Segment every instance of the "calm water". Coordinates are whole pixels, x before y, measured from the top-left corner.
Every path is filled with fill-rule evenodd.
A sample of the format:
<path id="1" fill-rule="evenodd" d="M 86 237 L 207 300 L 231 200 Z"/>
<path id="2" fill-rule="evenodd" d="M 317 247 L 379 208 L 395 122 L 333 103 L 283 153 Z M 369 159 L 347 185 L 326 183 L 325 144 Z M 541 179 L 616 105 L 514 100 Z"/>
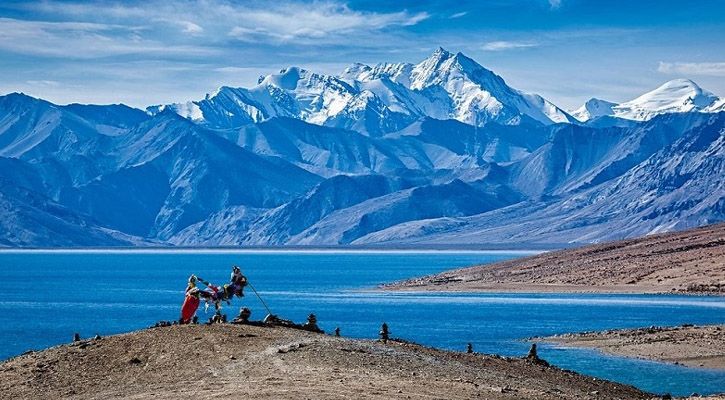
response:
<path id="1" fill-rule="evenodd" d="M 28 351 L 69 342 L 76 331 L 85 337 L 125 332 L 149 326 L 160 320 L 172 320 L 178 317 L 188 276 L 194 273 L 214 283 L 226 283 L 233 263 L 239 265 L 274 313 L 301 323 L 310 312 L 317 314 L 320 327 L 330 332 L 339 326 L 344 337 L 375 338 L 383 320 L 387 322 L 394 336 L 442 348 L 464 351 L 467 342 L 472 342 L 475 351 L 513 356 L 524 356 L 529 346 L 522 338 L 568 332 L 689 323 L 701 324 L 725 322 L 725 301 L 721 298 L 643 295 L 473 294 L 397 294 L 360 291 L 381 283 L 462 266 L 516 257 L 523 253 L 465 253 L 443 252 L 406 253 L 298 252 L 0 252 L 0 270 L 5 289 L 0 305 L 0 360 Z M 628 383 L 652 392 L 679 394 L 725 392 L 725 372 L 693 369 L 659 363 L 604 356 L 594 351 L 565 349 L 544 344 L 539 355 L 558 366 L 594 376 Z M 223 310 L 232 318 L 243 304 L 253 310 L 252 319 L 262 319 L 267 313 L 251 290 L 247 289 L 245 298 L 236 300 Z M 209 317 L 201 307 L 198 313 L 202 320 Z"/>

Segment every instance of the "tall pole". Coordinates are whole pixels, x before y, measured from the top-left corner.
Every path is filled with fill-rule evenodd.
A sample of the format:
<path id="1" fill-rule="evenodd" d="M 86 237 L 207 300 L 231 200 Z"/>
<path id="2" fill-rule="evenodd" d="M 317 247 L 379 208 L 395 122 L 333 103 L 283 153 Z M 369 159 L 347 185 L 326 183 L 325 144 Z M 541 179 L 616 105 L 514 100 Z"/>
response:
<path id="1" fill-rule="evenodd" d="M 267 306 L 261 297 L 251 283 L 251 282 L 248 281 L 247 283 L 253 291 L 270 315 L 274 315 L 273 314 L 269 308 Z"/>

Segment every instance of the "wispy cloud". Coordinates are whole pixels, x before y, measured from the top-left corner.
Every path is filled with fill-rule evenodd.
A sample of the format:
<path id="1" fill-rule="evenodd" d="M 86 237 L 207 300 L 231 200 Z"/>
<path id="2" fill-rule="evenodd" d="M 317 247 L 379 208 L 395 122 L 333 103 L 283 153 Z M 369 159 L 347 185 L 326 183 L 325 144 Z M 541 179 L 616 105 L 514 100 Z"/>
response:
<path id="1" fill-rule="evenodd" d="M 167 43 L 142 38 L 146 28 L 141 26 L 97 23 L 32 21 L 7 18 L 0 18 L 0 50 L 30 55 L 71 59 L 86 59 L 126 54 L 137 54 L 170 55 L 174 54 L 195 55 L 207 55 L 212 53 L 214 49 L 191 45 Z"/>
<path id="2" fill-rule="evenodd" d="M 453 14 L 448 17 L 449 19 L 453 19 L 460 18 L 468 14 L 468 12 L 466 11 L 462 12 L 461 12 Z"/>
<path id="3" fill-rule="evenodd" d="M 688 62 L 660 62 L 657 70 L 662 73 L 669 74 L 678 74 L 687 76 L 692 75 L 715 76 L 725 76 L 725 62 L 704 62 L 700 63 Z"/>
<path id="4" fill-rule="evenodd" d="M 557 9 L 561 7 L 562 5 L 562 0 L 548 0 L 549 3 L 551 8 L 553 9 Z"/>
<path id="5" fill-rule="evenodd" d="M 200 34 L 204 32 L 204 29 L 200 26 L 192 22 L 188 21 L 180 21 L 181 25 L 184 26 L 183 32 L 188 33 L 193 35 L 197 35 Z"/>
<path id="6" fill-rule="evenodd" d="M 26 83 L 32 85 L 32 86 L 49 88 L 50 87 L 57 87 L 61 86 L 61 83 L 57 81 L 51 80 L 27 80 Z"/>
<path id="7" fill-rule="evenodd" d="M 391 12 L 354 10 L 342 2 L 333 0 L 308 2 L 286 1 L 272 2 L 255 0 L 240 2 L 225 0 L 214 1 L 210 0 L 152 0 L 148 2 L 118 3 L 112 6 L 96 3 L 65 3 L 43 1 L 27 6 L 35 11 L 80 19 L 104 20 L 122 24 L 132 23 L 153 26 L 160 22 L 176 27 L 184 33 L 199 36 L 203 34 L 213 43 L 231 39 L 249 42 L 258 41 L 280 42 L 300 39 L 336 39 L 340 41 L 363 34 L 390 29 L 412 26 L 431 17 L 427 12 L 412 13 L 405 11 Z"/>
<path id="8" fill-rule="evenodd" d="M 245 73 L 251 71 L 256 71 L 263 70 L 268 72 L 270 70 L 266 69 L 265 69 L 246 67 L 224 66 L 226 67 L 220 67 L 214 68 L 214 71 L 218 72 L 227 73 L 231 73 L 235 74 L 240 73 Z"/>
<path id="9" fill-rule="evenodd" d="M 538 46 L 537 44 L 524 42 L 502 41 L 494 41 L 483 44 L 480 49 L 487 51 L 501 51 L 513 49 L 529 48 Z"/>
<path id="10" fill-rule="evenodd" d="M 429 17 L 428 13 L 421 13 L 411 14 L 407 12 L 384 13 L 355 11 L 344 5 L 333 3 L 313 3 L 313 5 L 298 3 L 283 3 L 257 8 L 248 8 L 244 10 L 244 18 L 236 21 L 244 21 L 234 26 L 229 32 L 229 36 L 242 41 L 256 41 L 268 39 L 275 41 L 285 41 L 301 39 L 315 39 L 339 37 L 348 37 L 363 32 L 376 31 L 394 27 L 403 27 L 415 25 Z"/>

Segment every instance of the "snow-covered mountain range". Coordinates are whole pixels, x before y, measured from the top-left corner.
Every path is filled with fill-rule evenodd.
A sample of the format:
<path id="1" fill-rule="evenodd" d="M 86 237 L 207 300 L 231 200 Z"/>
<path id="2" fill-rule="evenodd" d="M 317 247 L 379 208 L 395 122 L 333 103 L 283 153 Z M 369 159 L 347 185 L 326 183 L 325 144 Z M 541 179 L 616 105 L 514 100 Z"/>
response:
<path id="1" fill-rule="evenodd" d="M 506 245 L 586 243 L 691 227 L 725 220 L 725 101 L 686 80 L 674 80 L 631 101 L 619 104 L 593 99 L 571 115 L 541 97 L 510 88 L 501 77 L 462 54 L 439 49 L 419 64 L 354 64 L 337 76 L 326 76 L 292 66 L 262 78 L 254 88 L 223 87 L 199 101 L 149 107 L 144 111 L 120 105 L 57 105 L 21 94 L 0 96 L 0 246 L 287 245 L 453 245 Z"/>
<path id="2" fill-rule="evenodd" d="M 657 88 L 632 100 L 619 104 L 593 98 L 588 101 L 581 107 L 570 114 L 582 123 L 599 117 L 608 116 L 637 121 L 647 121 L 658 115 L 673 113 L 699 112 L 710 113 L 725 111 L 725 100 L 701 88 L 694 82 L 688 79 L 677 79 L 668 82 Z"/>
<path id="3" fill-rule="evenodd" d="M 344 70 L 340 76 L 325 76 L 295 67 L 289 67 L 260 79 L 259 84 L 249 89 L 224 87 L 202 100 L 175 104 L 149 107 L 148 111 L 152 114 L 169 109 L 201 125 L 218 129 L 238 128 L 252 122 L 261 122 L 276 117 L 292 117 L 317 125 L 351 129 L 370 136 L 378 136 L 399 130 L 421 118 L 452 119 L 478 126 L 491 122 L 506 124 L 519 124 L 525 121 L 547 125 L 554 123 L 575 121 L 568 114 L 540 96 L 521 92 L 508 86 L 502 78 L 460 53 L 454 54 L 439 48 L 427 59 L 416 65 L 404 63 L 394 64 L 382 63 L 372 67 L 361 64 L 355 64 Z"/>

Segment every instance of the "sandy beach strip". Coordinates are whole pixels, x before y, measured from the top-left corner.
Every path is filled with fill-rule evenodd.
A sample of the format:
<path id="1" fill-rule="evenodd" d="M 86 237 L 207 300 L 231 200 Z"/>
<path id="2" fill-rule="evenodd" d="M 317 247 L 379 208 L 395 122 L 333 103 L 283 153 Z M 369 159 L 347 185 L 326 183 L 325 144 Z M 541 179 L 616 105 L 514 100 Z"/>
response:
<path id="1" fill-rule="evenodd" d="M 686 325 L 675 327 L 653 327 L 634 329 L 613 330 L 560 335 L 537 339 L 552 342 L 571 347 L 579 347 L 596 349 L 606 354 L 652 360 L 684 365 L 692 367 L 725 370 L 725 324 L 700 326 Z"/>

